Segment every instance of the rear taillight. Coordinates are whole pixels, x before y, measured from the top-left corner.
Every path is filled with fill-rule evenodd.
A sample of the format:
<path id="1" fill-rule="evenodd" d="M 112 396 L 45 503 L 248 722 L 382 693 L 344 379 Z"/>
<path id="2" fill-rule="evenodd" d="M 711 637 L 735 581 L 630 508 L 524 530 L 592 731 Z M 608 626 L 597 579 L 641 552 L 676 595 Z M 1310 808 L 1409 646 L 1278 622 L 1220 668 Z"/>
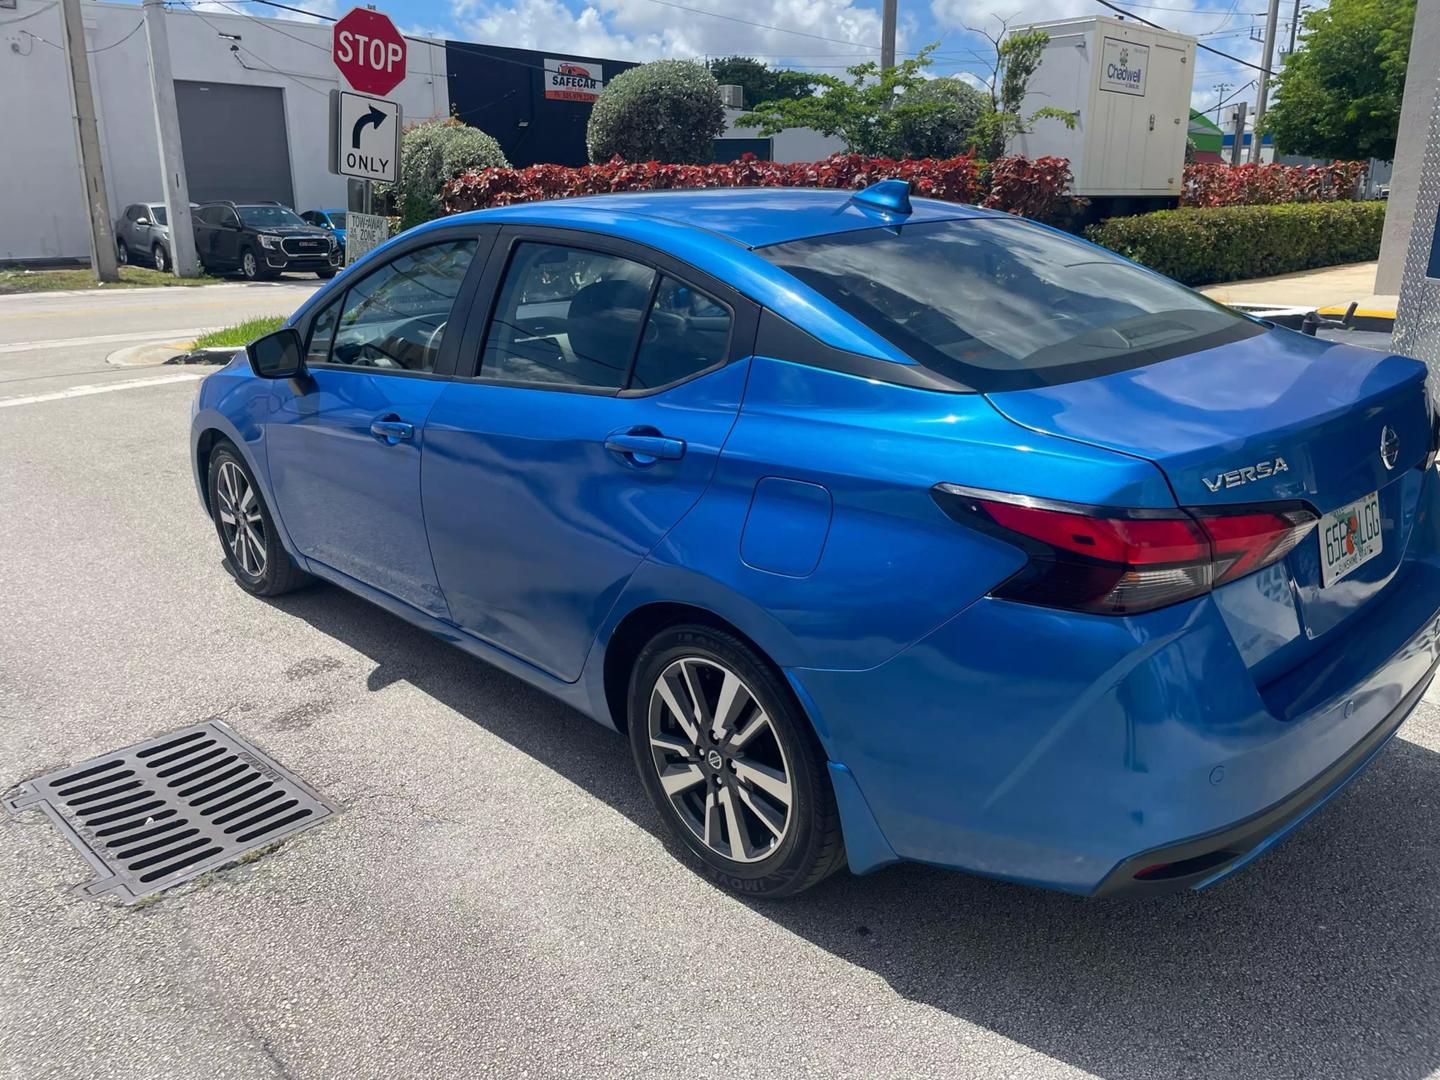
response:
<path id="1" fill-rule="evenodd" d="M 1218 509 L 1121 510 L 1046 501 L 940 483 L 933 490 L 938 504 L 954 519 L 1023 548 L 1029 557 L 1026 566 L 992 591 L 992 595 L 1023 602 L 1105 614 L 1137 614 L 1189 599 L 1283 559 L 1313 527 L 1318 517 L 1306 507 L 1290 504 Z"/>

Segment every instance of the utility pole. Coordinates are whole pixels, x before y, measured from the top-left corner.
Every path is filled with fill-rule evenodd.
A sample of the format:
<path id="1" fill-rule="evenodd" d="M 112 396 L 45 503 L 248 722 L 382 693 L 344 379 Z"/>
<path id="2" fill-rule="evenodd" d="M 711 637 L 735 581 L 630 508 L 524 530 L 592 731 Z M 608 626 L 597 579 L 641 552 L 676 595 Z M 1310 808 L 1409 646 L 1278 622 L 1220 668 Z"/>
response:
<path id="1" fill-rule="evenodd" d="M 1289 53 L 1293 54 L 1296 47 L 1298 28 L 1300 20 L 1302 7 L 1301 0 L 1295 0 L 1293 18 L 1291 24 L 1290 32 Z"/>
<path id="2" fill-rule="evenodd" d="M 882 30 L 881 57 L 880 64 L 883 71 L 895 67 L 895 53 L 897 10 L 898 0 L 883 0 L 882 11 Z"/>
<path id="3" fill-rule="evenodd" d="M 1224 96 L 1226 92 L 1234 88 L 1234 84 L 1230 84 L 1225 82 L 1219 82 L 1212 87 L 1217 94 L 1216 121 L 1217 125 L 1221 123 L 1221 113 L 1224 103 Z"/>
<path id="4" fill-rule="evenodd" d="M 193 278 L 199 276 L 189 204 L 188 185 L 186 180 L 163 0 L 144 0 L 143 11 L 149 55 L 151 82 L 169 236 L 171 271 L 180 278 Z"/>
<path id="5" fill-rule="evenodd" d="M 1261 159 L 1262 126 L 1267 106 L 1269 75 L 1272 66 L 1280 0 L 1269 0 L 1265 33 L 1261 63 L 1262 70 L 1259 77 L 1253 134 L 1249 160 L 1253 163 L 1259 163 Z"/>
<path id="6" fill-rule="evenodd" d="M 1234 136 L 1231 148 L 1230 159 L 1231 166 L 1238 166 L 1241 161 L 1247 106 L 1247 102 L 1238 103 L 1233 114 L 1234 122 Z"/>
<path id="7" fill-rule="evenodd" d="M 82 172 L 82 181 L 88 208 L 92 267 L 99 282 L 118 282 L 117 255 L 104 178 L 93 92 L 87 54 L 80 0 L 61 0 L 61 24 L 63 48 L 68 66 L 78 157 Z"/>

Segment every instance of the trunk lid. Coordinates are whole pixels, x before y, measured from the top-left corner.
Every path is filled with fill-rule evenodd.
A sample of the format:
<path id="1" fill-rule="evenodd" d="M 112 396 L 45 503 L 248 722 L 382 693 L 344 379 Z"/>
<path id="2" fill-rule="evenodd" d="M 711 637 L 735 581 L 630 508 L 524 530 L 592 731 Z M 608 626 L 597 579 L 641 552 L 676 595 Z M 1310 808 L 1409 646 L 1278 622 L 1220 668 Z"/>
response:
<path id="1" fill-rule="evenodd" d="M 1258 682 L 1283 673 L 1312 653 L 1318 641 L 1348 621 L 1395 581 L 1403 565 L 1422 484 L 1418 466 L 1430 451 L 1431 423 L 1425 397 L 1425 366 L 1411 359 L 1276 330 L 1238 342 L 1087 380 L 986 395 L 994 407 L 1018 425 L 1150 460 L 1164 473 L 1180 506 L 1216 507 L 1300 500 L 1321 515 L 1320 525 L 1279 564 L 1216 590 L 1215 595 Z M 1327 514 L 1347 507 L 1377 492 L 1384 544 L 1379 554 L 1325 588 L 1320 547 Z"/>

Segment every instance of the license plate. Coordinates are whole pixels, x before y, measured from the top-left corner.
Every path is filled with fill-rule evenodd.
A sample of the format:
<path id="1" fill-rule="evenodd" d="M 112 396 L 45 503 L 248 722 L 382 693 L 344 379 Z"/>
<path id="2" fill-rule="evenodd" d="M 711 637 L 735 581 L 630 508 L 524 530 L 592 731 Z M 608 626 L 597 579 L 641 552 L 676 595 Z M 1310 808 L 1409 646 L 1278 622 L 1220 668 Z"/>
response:
<path id="1" fill-rule="evenodd" d="M 1372 493 L 1355 502 L 1326 514 L 1321 520 L 1318 537 L 1322 575 L 1322 587 L 1328 588 L 1382 551 L 1383 539 L 1377 493 Z"/>

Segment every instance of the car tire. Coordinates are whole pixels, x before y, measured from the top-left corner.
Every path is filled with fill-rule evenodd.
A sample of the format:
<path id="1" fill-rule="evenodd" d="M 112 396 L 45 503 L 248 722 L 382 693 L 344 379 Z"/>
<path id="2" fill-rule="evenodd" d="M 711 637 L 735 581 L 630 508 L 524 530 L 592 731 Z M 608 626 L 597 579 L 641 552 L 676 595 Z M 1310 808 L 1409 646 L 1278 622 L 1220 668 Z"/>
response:
<path id="1" fill-rule="evenodd" d="M 242 588 L 256 596 L 276 596 L 303 586 L 311 579 L 294 561 L 279 541 L 272 517 L 248 467 L 232 443 L 222 442 L 211 452 L 207 481 L 212 516 L 223 550 L 226 567 Z"/>
<path id="2" fill-rule="evenodd" d="M 123 240 L 117 243 L 116 257 L 118 265 L 127 266 L 130 262 L 130 256 L 128 247 Z"/>
<path id="3" fill-rule="evenodd" d="M 737 893 L 756 898 L 777 899 L 798 894 L 822 881 L 846 862 L 838 811 L 822 748 L 794 695 L 774 668 L 748 644 L 728 632 L 702 625 L 680 625 L 662 631 L 643 648 L 632 669 L 628 700 L 628 727 L 633 756 L 645 789 L 684 856 L 709 879 Z"/>
<path id="4" fill-rule="evenodd" d="M 316 276 L 323 280 L 329 280 L 335 278 L 337 270 L 333 269 L 322 270 L 316 271 Z"/>
<path id="5" fill-rule="evenodd" d="M 253 248 L 246 247 L 241 250 L 240 263 L 240 270 L 243 277 L 248 281 L 268 280 L 278 276 L 278 272 L 272 270 L 260 259 Z"/>
<path id="6" fill-rule="evenodd" d="M 161 244 L 156 243 L 152 250 L 153 265 L 157 272 L 164 273 L 168 271 L 169 267 L 169 262 L 168 253 L 165 247 Z"/>

